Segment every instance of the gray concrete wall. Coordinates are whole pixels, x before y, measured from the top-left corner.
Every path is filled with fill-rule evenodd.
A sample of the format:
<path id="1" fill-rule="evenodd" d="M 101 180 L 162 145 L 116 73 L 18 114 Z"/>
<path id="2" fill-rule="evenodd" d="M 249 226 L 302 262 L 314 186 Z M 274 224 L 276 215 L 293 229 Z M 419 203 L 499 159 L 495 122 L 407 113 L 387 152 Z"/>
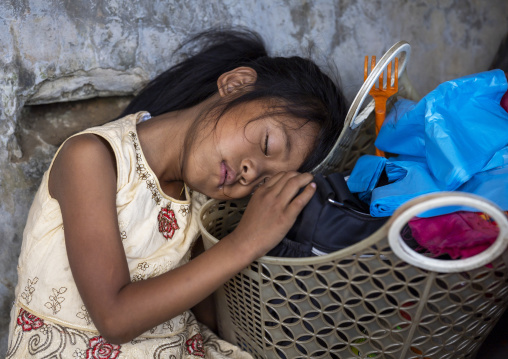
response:
<path id="1" fill-rule="evenodd" d="M 24 109 L 31 105 L 130 94 L 142 84 L 172 64 L 171 53 L 187 35 L 212 26 L 244 25 L 262 34 L 273 53 L 305 53 L 306 48 L 315 46 L 323 58 L 334 60 L 339 70 L 346 93 L 351 99 L 362 83 L 363 56 L 380 55 L 398 40 L 406 40 L 412 44 L 412 59 L 408 69 L 409 76 L 418 91 L 424 95 L 442 81 L 487 69 L 503 36 L 508 32 L 508 1 L 504 0 L 312 0 L 221 0 L 217 1 L 199 0 L 2 0 L 0 4 L 0 302 L 0 356 L 6 351 L 8 314 L 16 281 L 16 263 L 21 243 L 23 227 L 33 195 L 58 143 L 52 137 L 55 131 L 67 134 L 73 133 L 77 121 L 84 127 L 90 118 L 68 115 L 79 111 L 79 106 L 61 117 L 22 115 Z"/>

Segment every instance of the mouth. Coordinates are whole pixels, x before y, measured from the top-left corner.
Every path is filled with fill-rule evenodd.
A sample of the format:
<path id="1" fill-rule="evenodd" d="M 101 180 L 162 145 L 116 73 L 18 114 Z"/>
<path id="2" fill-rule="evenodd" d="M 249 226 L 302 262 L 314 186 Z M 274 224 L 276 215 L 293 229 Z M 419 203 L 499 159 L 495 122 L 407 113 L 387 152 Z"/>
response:
<path id="1" fill-rule="evenodd" d="M 229 185 L 235 182 L 236 180 L 236 175 L 235 171 L 228 166 L 225 161 L 222 161 L 220 165 L 220 171 L 219 188 L 223 188 L 225 185 Z"/>

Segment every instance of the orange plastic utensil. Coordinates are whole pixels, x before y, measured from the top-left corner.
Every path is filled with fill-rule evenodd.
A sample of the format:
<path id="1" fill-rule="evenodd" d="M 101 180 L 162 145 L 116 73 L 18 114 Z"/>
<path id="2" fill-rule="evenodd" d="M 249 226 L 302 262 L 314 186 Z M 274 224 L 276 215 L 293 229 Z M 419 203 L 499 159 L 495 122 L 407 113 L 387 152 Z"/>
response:
<path id="1" fill-rule="evenodd" d="M 387 67 L 387 76 L 386 87 L 384 84 L 382 71 L 379 77 L 379 86 L 374 85 L 369 93 L 374 98 L 375 104 L 375 122 L 376 136 L 377 136 L 385 118 L 386 110 L 386 103 L 388 98 L 398 92 L 398 58 L 395 58 L 394 75 L 392 79 L 392 63 L 390 62 Z M 368 56 L 366 56 L 364 66 L 364 82 L 368 76 Z M 376 57 L 372 55 L 371 64 L 371 71 L 375 67 Z M 376 155 L 385 157 L 384 152 L 376 148 Z"/>

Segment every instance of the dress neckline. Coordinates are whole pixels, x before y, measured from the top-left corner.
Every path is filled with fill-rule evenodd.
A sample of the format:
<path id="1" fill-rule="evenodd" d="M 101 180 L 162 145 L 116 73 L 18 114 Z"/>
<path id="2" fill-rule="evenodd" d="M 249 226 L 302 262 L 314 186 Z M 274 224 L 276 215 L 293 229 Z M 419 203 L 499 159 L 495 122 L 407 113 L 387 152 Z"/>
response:
<path id="1" fill-rule="evenodd" d="M 132 138 L 136 155 L 136 171 L 141 178 L 147 182 L 148 189 L 152 192 L 152 197 L 159 205 L 162 198 L 170 201 L 176 204 L 186 205 L 190 204 L 190 192 L 188 187 L 184 182 L 185 194 L 185 200 L 176 199 L 166 194 L 162 189 L 158 178 L 149 165 L 139 141 L 136 125 L 151 118 L 150 112 L 140 112 L 135 118 L 134 129 L 130 133 L 130 137 Z M 158 194 L 161 198 L 157 198 Z"/>

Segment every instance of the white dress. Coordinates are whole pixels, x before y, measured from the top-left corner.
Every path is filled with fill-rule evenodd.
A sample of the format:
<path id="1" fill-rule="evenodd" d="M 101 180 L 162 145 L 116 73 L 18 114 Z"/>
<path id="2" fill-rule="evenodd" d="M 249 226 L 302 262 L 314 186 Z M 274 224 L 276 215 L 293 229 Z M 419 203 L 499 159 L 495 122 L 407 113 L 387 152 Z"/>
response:
<path id="1" fill-rule="evenodd" d="M 42 182 L 30 210 L 24 233 L 18 268 L 18 281 L 11 317 L 7 358 L 142 358 L 252 358 L 249 354 L 215 336 L 212 332 L 198 322 L 189 310 L 180 315 L 150 330 L 128 343 L 117 345 L 108 343 L 102 338 L 91 320 L 75 285 L 66 254 L 62 217 L 58 202 L 49 195 L 48 178 L 51 166 L 43 177 Z M 137 138 L 136 124 L 150 116 L 145 111 L 81 132 L 97 134 L 107 140 L 113 149 L 117 164 L 117 195 L 116 204 L 120 231 L 132 281 L 138 281 L 157 276 L 188 262 L 190 258 L 190 249 L 199 234 L 198 221 L 198 212 L 207 197 L 196 192 L 192 193 L 185 187 L 187 201 L 181 201 L 168 197 L 162 192 L 158 180 L 148 166 Z"/>

